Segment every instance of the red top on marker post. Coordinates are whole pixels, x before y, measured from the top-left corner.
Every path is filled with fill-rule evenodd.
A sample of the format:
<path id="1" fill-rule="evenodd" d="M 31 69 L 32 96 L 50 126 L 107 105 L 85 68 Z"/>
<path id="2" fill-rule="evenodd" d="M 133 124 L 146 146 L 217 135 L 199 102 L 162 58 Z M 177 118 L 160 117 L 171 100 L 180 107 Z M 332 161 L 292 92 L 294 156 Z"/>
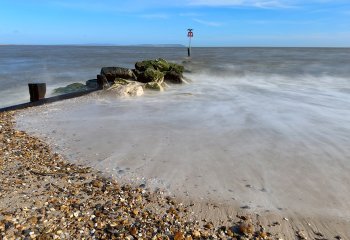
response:
<path id="1" fill-rule="evenodd" d="M 192 29 L 189 29 L 188 31 L 188 35 L 186 35 L 190 38 L 194 37 L 193 36 L 193 34 Z"/>

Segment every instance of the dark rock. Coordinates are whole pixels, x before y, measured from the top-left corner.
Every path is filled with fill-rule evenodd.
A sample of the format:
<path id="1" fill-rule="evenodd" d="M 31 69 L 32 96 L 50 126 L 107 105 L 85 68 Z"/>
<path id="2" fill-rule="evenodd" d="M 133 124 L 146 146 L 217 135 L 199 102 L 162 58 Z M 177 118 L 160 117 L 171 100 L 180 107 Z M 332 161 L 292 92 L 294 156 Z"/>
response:
<path id="1" fill-rule="evenodd" d="M 97 75 L 97 79 L 98 87 L 99 89 L 103 89 L 105 87 L 109 87 L 109 84 L 107 78 L 103 75 Z"/>
<path id="2" fill-rule="evenodd" d="M 14 225 L 12 222 L 8 221 L 6 222 L 5 223 L 5 230 L 7 230 L 13 227 Z"/>
<path id="3" fill-rule="evenodd" d="M 86 86 L 89 88 L 94 89 L 98 88 L 99 84 L 98 86 L 98 80 L 96 79 L 90 79 L 92 80 L 87 80 L 86 82 Z"/>
<path id="4" fill-rule="evenodd" d="M 96 210 L 100 211 L 104 210 L 104 207 L 100 204 L 96 204 L 95 207 Z"/>
<path id="5" fill-rule="evenodd" d="M 136 79 L 138 82 L 147 83 L 147 81 L 144 75 L 144 71 L 136 70 L 138 69 L 133 69 L 133 73 L 135 74 L 136 78 Z"/>
<path id="6" fill-rule="evenodd" d="M 112 82 L 117 78 L 129 79 L 134 80 L 136 79 L 135 75 L 131 69 L 118 67 L 103 67 L 101 70 L 101 75 L 105 76 L 109 82 Z"/>
<path id="7" fill-rule="evenodd" d="M 242 209 L 251 209 L 251 207 L 247 205 L 245 205 L 240 208 Z"/>
<path id="8" fill-rule="evenodd" d="M 177 73 L 176 71 L 170 71 L 166 73 L 164 77 L 164 80 L 167 82 L 178 84 L 184 83 L 183 82 L 183 77 L 181 73 Z"/>
<path id="9" fill-rule="evenodd" d="M 31 231 L 31 229 L 24 229 L 26 230 L 22 230 L 22 234 L 26 236 L 30 236 L 29 235 Z"/>

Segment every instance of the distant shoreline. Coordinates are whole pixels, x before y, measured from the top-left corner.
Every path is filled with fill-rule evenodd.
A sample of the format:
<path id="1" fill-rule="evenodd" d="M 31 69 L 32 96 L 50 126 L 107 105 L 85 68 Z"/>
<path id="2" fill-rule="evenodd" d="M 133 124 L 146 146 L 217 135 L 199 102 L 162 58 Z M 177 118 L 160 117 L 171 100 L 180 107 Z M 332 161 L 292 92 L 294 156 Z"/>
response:
<path id="1" fill-rule="evenodd" d="M 141 47 L 148 48 L 146 47 L 153 48 L 187 48 L 187 46 L 186 45 L 178 44 L 142 44 L 130 45 L 98 44 L 0 44 L 0 46 L 56 46 L 79 47 Z M 349 49 L 350 47 L 350 46 L 338 47 L 334 46 L 202 46 L 198 45 L 196 46 L 192 46 L 192 48 L 264 48 L 279 49 L 283 48 L 290 49 L 304 49 L 308 48 L 315 49 Z"/>
<path id="2" fill-rule="evenodd" d="M 185 45 L 177 44 L 146 44 L 128 45 L 123 45 L 105 44 L 0 44 L 0 46 L 82 46 L 101 47 L 177 47 L 182 48 L 186 47 Z"/>

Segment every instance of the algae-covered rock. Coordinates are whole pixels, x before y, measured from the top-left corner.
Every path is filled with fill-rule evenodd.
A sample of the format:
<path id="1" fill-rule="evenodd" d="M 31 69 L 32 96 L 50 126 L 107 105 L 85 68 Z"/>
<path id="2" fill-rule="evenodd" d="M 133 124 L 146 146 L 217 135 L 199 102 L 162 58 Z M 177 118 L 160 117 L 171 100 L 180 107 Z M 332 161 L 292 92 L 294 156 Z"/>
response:
<path id="1" fill-rule="evenodd" d="M 120 96 L 138 96 L 143 94 L 143 88 L 152 90 L 163 91 L 165 85 L 166 85 L 165 81 L 178 84 L 179 83 L 183 83 L 183 78 L 184 66 L 174 63 L 170 63 L 165 60 L 161 58 L 153 60 L 146 60 L 135 63 L 135 69 L 131 70 L 131 69 L 116 67 L 105 67 L 101 69 L 101 75 L 97 75 L 100 77 L 99 81 L 106 81 L 110 83 L 114 83 L 112 86 L 107 88 L 107 92 L 112 92 Z M 145 83 L 142 88 L 141 83 Z"/>
<path id="2" fill-rule="evenodd" d="M 168 71 L 170 68 L 170 64 L 165 60 L 161 58 L 159 58 L 155 60 L 152 63 L 152 64 L 154 68 L 154 69 L 158 70 L 162 72 Z"/>
<path id="3" fill-rule="evenodd" d="M 148 82 L 153 82 L 162 83 L 164 80 L 164 75 L 161 71 L 152 69 L 153 68 L 148 68 L 144 73 L 145 78 L 147 81 Z"/>
<path id="4" fill-rule="evenodd" d="M 159 59 L 151 60 L 145 60 L 140 62 L 136 62 L 135 65 L 135 69 L 139 71 L 145 71 L 149 68 L 154 68 L 152 69 L 158 70 L 162 72 L 168 71 L 170 68 L 170 64 L 165 60 L 161 58 L 157 58 Z"/>
<path id="5" fill-rule="evenodd" d="M 117 67 L 103 67 L 101 70 L 101 75 L 103 75 L 106 77 L 108 81 L 112 82 L 117 78 L 130 79 L 134 79 L 135 81 L 135 76 L 132 70 L 127 68 Z"/>
<path id="6" fill-rule="evenodd" d="M 145 84 L 145 88 L 148 89 L 158 91 L 162 91 L 164 90 L 160 83 L 156 82 L 150 82 Z"/>
<path id="7" fill-rule="evenodd" d="M 162 83 L 164 80 L 164 73 L 163 73 L 158 70 L 156 70 L 151 67 L 152 68 L 147 68 L 146 71 L 144 71 L 134 70 L 134 71 L 136 75 L 138 83 L 139 82 L 145 83 L 152 82 L 157 82 Z"/>
<path id="8" fill-rule="evenodd" d="M 174 63 L 170 63 L 169 71 L 174 71 L 179 74 L 183 74 L 184 70 L 184 66 L 179 64 Z"/>
<path id="9" fill-rule="evenodd" d="M 88 89 L 89 88 L 85 85 L 81 83 L 72 83 L 74 84 L 70 84 L 65 87 L 61 87 L 54 89 L 54 93 L 57 93 L 62 94 L 75 92 L 84 91 Z"/>
<path id="10" fill-rule="evenodd" d="M 179 84 L 184 82 L 183 79 L 184 66 L 179 64 L 174 63 L 170 63 L 165 60 L 160 58 L 153 60 L 147 60 L 136 63 L 134 73 L 137 79 L 137 81 L 145 83 L 152 82 L 162 82 L 163 80 L 167 81 L 171 83 Z M 158 80 L 153 76 L 158 73 L 159 78 Z M 162 79 L 159 74 L 159 72 L 163 74 L 164 78 Z"/>
<path id="11" fill-rule="evenodd" d="M 135 69 L 141 72 L 142 72 L 149 68 L 153 68 L 152 61 L 154 60 L 143 60 L 145 61 L 137 62 L 135 64 Z"/>

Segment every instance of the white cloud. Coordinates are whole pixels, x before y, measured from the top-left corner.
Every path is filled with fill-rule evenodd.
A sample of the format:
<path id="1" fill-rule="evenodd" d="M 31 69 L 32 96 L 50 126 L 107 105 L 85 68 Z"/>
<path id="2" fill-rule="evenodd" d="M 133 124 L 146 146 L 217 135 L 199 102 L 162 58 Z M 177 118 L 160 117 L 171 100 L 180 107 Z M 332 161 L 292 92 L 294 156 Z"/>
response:
<path id="1" fill-rule="evenodd" d="M 219 22 L 207 21 L 195 18 L 196 19 L 192 19 L 196 22 L 204 25 L 215 27 L 218 27 L 223 25 L 223 24 Z"/>

